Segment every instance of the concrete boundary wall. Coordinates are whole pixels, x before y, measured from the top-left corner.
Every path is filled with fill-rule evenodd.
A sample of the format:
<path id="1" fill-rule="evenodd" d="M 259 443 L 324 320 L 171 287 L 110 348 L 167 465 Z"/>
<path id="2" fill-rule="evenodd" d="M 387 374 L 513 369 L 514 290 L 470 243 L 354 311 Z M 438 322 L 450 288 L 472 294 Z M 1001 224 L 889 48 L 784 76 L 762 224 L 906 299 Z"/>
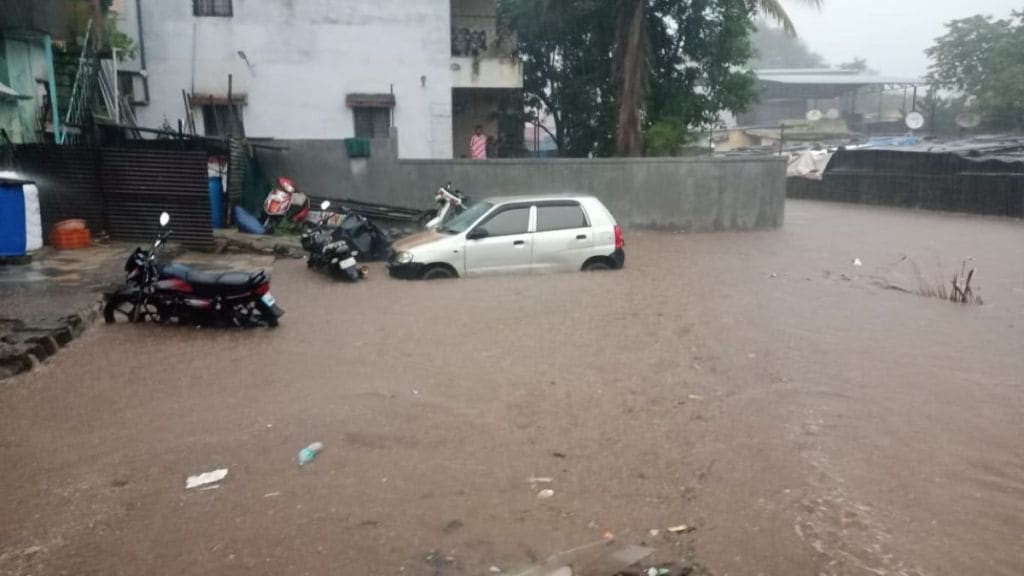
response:
<path id="1" fill-rule="evenodd" d="M 775 157 L 668 159 L 594 159 L 406 160 L 396 159 L 387 140 L 373 141 L 370 159 L 348 159 L 342 141 L 273 141 L 287 150 L 257 149 L 257 158 L 266 177 L 288 176 L 313 197 L 346 198 L 417 208 L 430 207 L 435 189 L 448 181 L 472 197 L 563 192 L 591 193 L 603 200 L 623 226 L 676 228 L 691 231 L 739 230 L 778 227 L 783 223 L 786 188 L 784 161 Z"/>

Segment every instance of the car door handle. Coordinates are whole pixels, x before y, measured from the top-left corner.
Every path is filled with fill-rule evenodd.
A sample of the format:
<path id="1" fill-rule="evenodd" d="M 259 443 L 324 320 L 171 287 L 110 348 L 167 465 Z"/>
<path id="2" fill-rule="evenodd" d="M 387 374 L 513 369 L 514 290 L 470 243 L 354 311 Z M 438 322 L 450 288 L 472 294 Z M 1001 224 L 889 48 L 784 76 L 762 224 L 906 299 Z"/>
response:
<path id="1" fill-rule="evenodd" d="M 513 242 L 513 245 L 519 246 L 520 245 L 525 245 L 525 240 L 517 240 Z"/>
<path id="2" fill-rule="evenodd" d="M 584 234 L 580 234 L 576 236 L 577 241 L 578 240 L 582 240 L 586 239 L 587 236 Z"/>

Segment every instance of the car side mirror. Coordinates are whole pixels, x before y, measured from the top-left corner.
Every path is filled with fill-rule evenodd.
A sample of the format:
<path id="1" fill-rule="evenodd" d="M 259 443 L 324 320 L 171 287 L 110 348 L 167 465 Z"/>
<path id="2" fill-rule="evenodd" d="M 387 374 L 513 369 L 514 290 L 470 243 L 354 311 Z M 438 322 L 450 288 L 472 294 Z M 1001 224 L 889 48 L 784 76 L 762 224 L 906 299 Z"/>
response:
<path id="1" fill-rule="evenodd" d="M 485 238 L 489 236 L 488 232 L 485 228 L 481 227 L 477 227 L 468 233 L 466 237 L 469 240 L 474 240 L 481 239 Z"/>
<path id="2" fill-rule="evenodd" d="M 159 222 L 161 227 L 164 227 L 169 223 L 170 219 L 170 215 L 165 211 L 166 212 L 162 212 L 159 218 Z"/>

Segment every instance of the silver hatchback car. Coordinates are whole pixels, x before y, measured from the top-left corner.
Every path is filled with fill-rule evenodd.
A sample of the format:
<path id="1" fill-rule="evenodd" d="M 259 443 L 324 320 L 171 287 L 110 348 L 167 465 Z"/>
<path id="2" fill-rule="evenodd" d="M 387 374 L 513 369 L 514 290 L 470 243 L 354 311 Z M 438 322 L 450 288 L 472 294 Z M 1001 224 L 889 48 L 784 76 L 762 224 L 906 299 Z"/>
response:
<path id="1" fill-rule="evenodd" d="M 543 273 L 561 271 L 618 269 L 624 265 L 625 256 L 622 231 L 606 207 L 596 197 L 576 194 L 496 197 L 478 201 L 437 229 L 422 232 L 397 241 L 388 264 L 389 273 L 395 277 L 429 279 L 497 274 Z"/>

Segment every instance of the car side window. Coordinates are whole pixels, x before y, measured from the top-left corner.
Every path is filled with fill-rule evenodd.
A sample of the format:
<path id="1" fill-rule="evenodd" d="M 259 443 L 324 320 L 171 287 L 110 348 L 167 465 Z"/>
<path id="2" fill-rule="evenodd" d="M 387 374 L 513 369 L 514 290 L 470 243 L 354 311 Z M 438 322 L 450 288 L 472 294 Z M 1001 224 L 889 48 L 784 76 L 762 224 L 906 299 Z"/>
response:
<path id="1" fill-rule="evenodd" d="M 488 237 L 503 236 L 527 233 L 529 224 L 530 210 L 529 206 L 524 206 L 505 209 L 495 214 L 479 227 L 486 230 Z"/>
<path id="2" fill-rule="evenodd" d="M 552 205 L 538 205 L 537 214 L 536 231 L 541 232 L 588 227 L 588 221 L 580 205 L 575 203 Z"/>

